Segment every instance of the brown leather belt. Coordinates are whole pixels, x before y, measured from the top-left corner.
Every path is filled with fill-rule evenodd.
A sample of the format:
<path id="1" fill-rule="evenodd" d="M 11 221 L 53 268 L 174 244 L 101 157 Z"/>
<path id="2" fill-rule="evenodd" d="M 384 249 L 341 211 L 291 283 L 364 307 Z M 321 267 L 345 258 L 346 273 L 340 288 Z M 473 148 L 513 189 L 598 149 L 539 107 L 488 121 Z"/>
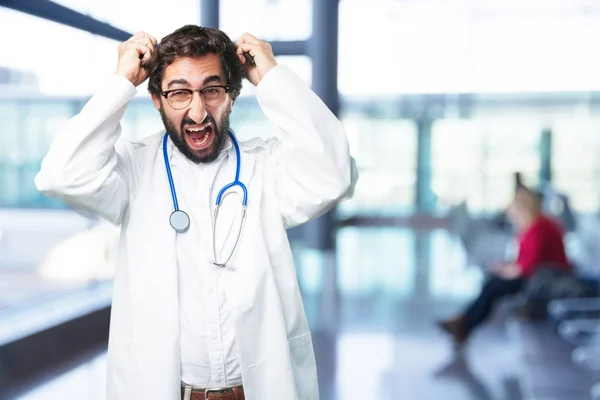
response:
<path id="1" fill-rule="evenodd" d="M 192 388 L 191 393 L 190 400 L 245 400 L 243 386 L 235 386 L 235 387 L 220 389 L 198 389 Z M 185 393 L 185 389 L 183 386 L 181 389 L 182 399 L 184 399 Z"/>

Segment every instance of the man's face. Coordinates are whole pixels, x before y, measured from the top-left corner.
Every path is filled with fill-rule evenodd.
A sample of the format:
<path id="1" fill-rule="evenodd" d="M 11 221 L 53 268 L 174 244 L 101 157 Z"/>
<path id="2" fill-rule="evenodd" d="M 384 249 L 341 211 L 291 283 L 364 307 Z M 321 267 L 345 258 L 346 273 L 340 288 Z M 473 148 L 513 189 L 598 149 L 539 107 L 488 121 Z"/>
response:
<path id="1" fill-rule="evenodd" d="M 188 105 L 181 109 L 174 109 L 162 95 L 152 95 L 153 103 L 160 113 L 166 129 L 177 148 L 188 158 L 196 163 L 206 163 L 214 161 L 225 145 L 229 123 L 229 116 L 231 112 L 232 100 L 227 92 L 222 100 L 205 102 L 197 90 L 217 85 L 226 85 L 219 55 L 210 53 L 199 58 L 178 58 L 165 69 L 164 75 L 161 86 L 161 92 L 177 89 L 189 89 L 194 90 L 191 101 Z"/>

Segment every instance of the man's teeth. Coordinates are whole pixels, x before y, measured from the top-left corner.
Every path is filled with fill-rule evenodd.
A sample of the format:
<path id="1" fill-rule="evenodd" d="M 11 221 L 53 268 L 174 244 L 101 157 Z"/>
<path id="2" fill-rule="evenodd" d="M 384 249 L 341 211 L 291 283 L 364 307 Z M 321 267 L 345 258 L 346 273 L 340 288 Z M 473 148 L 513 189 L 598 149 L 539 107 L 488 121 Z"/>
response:
<path id="1" fill-rule="evenodd" d="M 208 126 L 206 126 L 202 128 L 195 127 L 186 129 L 186 131 L 193 142 L 195 144 L 201 146 L 205 145 L 208 141 L 210 135 L 209 134 Z"/>
<path id="2" fill-rule="evenodd" d="M 202 128 L 188 128 L 187 131 L 192 132 L 199 132 L 206 129 L 209 126 L 206 126 Z"/>

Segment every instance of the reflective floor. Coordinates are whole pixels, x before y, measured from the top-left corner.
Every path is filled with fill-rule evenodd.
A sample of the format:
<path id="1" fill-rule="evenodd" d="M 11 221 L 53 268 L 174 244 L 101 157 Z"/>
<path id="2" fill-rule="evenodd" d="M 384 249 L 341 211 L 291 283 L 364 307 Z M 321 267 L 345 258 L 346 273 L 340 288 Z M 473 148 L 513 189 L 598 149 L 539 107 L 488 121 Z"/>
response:
<path id="1" fill-rule="evenodd" d="M 507 334 L 502 311 L 497 312 L 493 320 L 474 335 L 472 342 L 462 352 L 455 352 L 449 341 L 435 326 L 435 320 L 455 313 L 477 293 L 483 276 L 477 268 L 465 266 L 465 254 L 457 241 L 444 230 L 417 233 L 407 229 L 379 228 L 343 228 L 338 235 L 338 254 L 334 255 L 294 248 L 307 313 L 312 329 L 318 366 L 322 399 L 395 399 L 521 400 L 518 381 L 519 369 L 517 346 Z M 103 352 L 78 367 L 43 384 L 18 399 L 80 399 L 99 400 L 104 398 L 105 356 Z"/>

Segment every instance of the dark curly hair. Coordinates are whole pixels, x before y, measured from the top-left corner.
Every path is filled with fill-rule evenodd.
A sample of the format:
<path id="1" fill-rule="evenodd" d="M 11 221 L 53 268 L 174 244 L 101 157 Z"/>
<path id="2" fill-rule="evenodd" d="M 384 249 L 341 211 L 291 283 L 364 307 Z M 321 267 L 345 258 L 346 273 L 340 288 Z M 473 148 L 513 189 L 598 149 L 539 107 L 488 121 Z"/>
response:
<path id="1" fill-rule="evenodd" d="M 156 47 L 150 59 L 143 63 L 149 74 L 148 91 L 152 94 L 159 96 L 162 91 L 161 86 L 165 70 L 177 57 L 184 57 L 197 58 L 209 53 L 219 54 L 227 83 L 230 87 L 229 93 L 232 100 L 236 99 L 242 89 L 243 68 L 236 54 L 236 45 L 225 33 L 220 30 L 192 25 L 186 25 L 164 37 Z"/>

